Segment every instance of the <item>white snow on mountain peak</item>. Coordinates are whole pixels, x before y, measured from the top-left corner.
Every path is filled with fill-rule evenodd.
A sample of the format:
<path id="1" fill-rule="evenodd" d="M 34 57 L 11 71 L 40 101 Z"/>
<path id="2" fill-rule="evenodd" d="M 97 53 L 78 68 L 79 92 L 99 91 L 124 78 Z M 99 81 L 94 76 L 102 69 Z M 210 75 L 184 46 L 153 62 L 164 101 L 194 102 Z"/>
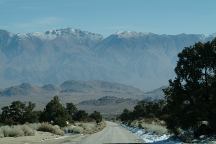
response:
<path id="1" fill-rule="evenodd" d="M 144 33 L 144 32 L 128 31 L 119 31 L 114 34 L 116 35 L 120 38 L 127 38 L 138 37 L 148 35 L 153 33 L 148 32 Z"/>
<path id="2" fill-rule="evenodd" d="M 33 36 L 34 37 L 36 37 L 43 40 L 52 40 L 58 37 L 66 37 L 70 36 L 78 38 L 88 38 L 94 40 L 99 40 L 103 39 L 103 36 L 99 34 L 93 33 L 87 31 L 83 31 L 79 29 L 67 28 L 63 29 L 49 30 L 45 32 L 40 32 L 24 33 L 17 33 L 16 36 L 17 36 L 21 39 L 29 38 Z"/>
<path id="3" fill-rule="evenodd" d="M 0 65 L 2 69 L 0 75 L 0 86 L 10 85 L 13 83 L 27 82 L 44 84 L 47 83 L 58 83 L 64 80 L 72 79 L 81 80 L 98 80 L 113 81 L 130 85 L 147 90 L 159 87 L 167 84 L 167 80 L 173 77 L 173 69 L 176 63 L 178 53 L 184 48 L 194 44 L 196 42 L 213 40 L 212 36 L 206 38 L 199 34 L 185 34 L 171 35 L 148 33 L 129 31 L 120 32 L 111 35 L 103 39 L 102 35 L 77 29 L 67 28 L 65 29 L 50 30 L 43 32 L 38 32 L 11 34 L 5 30 L 0 30 L 0 54 L 1 58 Z"/>

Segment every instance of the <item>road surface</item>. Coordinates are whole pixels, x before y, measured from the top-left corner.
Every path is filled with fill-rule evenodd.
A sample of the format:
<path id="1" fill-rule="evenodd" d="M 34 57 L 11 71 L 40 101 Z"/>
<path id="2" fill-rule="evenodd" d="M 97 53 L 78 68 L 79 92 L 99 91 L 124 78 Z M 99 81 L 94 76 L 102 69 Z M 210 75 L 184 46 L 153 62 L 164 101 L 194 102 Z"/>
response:
<path id="1" fill-rule="evenodd" d="M 82 140 L 76 143 L 78 144 L 95 144 L 112 143 L 142 143 L 143 141 L 133 134 L 124 128 L 119 125 L 119 124 L 112 122 L 107 121 L 106 123 L 107 125 L 103 130 L 99 132 L 88 136 L 82 139 L 80 139 Z"/>

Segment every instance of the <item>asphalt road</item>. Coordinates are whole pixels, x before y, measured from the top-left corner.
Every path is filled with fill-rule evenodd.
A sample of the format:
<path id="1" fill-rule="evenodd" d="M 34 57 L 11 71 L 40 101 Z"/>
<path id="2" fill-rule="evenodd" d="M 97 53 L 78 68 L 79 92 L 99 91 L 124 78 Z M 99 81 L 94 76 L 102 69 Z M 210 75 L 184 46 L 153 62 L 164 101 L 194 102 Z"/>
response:
<path id="1" fill-rule="evenodd" d="M 143 141 L 129 131 L 119 125 L 119 124 L 112 122 L 107 121 L 106 123 L 107 125 L 103 130 L 99 132 L 88 136 L 82 139 L 80 139 L 82 140 L 76 143 L 78 144 L 95 144 L 112 143 L 142 143 Z"/>

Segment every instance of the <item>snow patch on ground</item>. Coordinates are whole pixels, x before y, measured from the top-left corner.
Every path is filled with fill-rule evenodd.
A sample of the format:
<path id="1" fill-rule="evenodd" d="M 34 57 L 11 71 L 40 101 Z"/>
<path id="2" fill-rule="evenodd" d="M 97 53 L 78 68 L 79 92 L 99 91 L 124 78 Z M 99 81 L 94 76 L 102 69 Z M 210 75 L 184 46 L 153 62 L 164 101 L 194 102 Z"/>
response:
<path id="1" fill-rule="evenodd" d="M 136 127 L 130 127 L 122 124 L 122 126 L 130 131 L 139 137 L 147 143 L 160 144 L 181 144 L 183 143 L 179 140 L 172 138 L 172 135 L 166 134 L 160 135 L 153 132 L 146 131 L 145 129 L 141 129 Z"/>

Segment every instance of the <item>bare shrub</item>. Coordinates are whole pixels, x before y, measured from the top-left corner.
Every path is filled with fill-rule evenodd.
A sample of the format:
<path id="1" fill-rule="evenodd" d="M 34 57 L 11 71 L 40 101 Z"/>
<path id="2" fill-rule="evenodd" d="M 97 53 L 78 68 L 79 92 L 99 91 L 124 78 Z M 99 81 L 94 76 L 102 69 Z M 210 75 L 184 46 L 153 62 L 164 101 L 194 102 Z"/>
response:
<path id="1" fill-rule="evenodd" d="M 70 133 L 79 134 L 84 132 L 82 131 L 84 131 L 82 127 L 78 126 L 71 125 L 69 126 L 64 128 L 64 130 L 66 133 Z"/>
<path id="2" fill-rule="evenodd" d="M 33 129 L 27 125 L 22 125 L 21 127 L 23 131 L 25 136 L 33 136 L 35 133 L 34 129 Z"/>
<path id="3" fill-rule="evenodd" d="M 167 134 L 168 132 L 167 128 L 163 125 L 163 123 L 157 120 L 153 119 L 151 121 L 148 119 L 145 119 L 141 120 L 134 120 L 131 124 L 131 126 L 142 128 L 146 130 L 147 131 L 151 131 L 151 132 L 153 131 L 159 134 Z"/>
<path id="4" fill-rule="evenodd" d="M 0 128 L 0 138 L 3 138 L 4 136 L 3 130 Z"/>
<path id="5" fill-rule="evenodd" d="M 41 123 L 31 123 L 26 125 L 28 125 L 28 126 L 34 130 L 38 130 L 38 129 L 41 125 Z"/>
<path id="6" fill-rule="evenodd" d="M 36 130 L 41 131 L 48 132 L 58 135 L 64 135 L 64 131 L 61 130 L 59 126 L 56 125 L 54 126 L 48 123 L 41 123 L 40 127 Z"/>
<path id="7" fill-rule="evenodd" d="M 20 126 L 10 126 L 12 127 L 8 126 L 4 126 L 0 128 L 3 130 L 4 136 L 5 137 L 15 137 L 24 136 L 24 133 Z"/>
<path id="8" fill-rule="evenodd" d="M 27 136 L 31 136 L 35 134 L 33 129 L 32 129 L 26 125 L 17 125 L 15 126 L 2 126 L 0 129 L 0 137 L 12 137 Z"/>

